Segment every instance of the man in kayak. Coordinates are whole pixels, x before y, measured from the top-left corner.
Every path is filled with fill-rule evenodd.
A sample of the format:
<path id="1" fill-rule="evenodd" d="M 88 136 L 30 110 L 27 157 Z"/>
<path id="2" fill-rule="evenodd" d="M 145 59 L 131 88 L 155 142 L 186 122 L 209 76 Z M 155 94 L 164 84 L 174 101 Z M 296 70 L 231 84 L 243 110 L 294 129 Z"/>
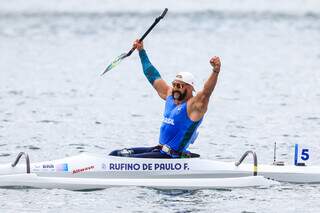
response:
<path id="1" fill-rule="evenodd" d="M 167 82 L 162 79 L 160 74 L 156 68 L 150 62 L 143 46 L 143 42 L 136 40 L 133 45 L 138 50 L 144 74 L 150 83 L 154 87 L 161 99 L 166 100 L 163 121 L 160 130 L 160 134 L 159 145 L 152 147 L 146 147 L 117 150 L 113 151 L 111 155 L 148 158 L 170 158 L 191 157 L 191 153 L 187 150 L 189 145 L 193 143 L 197 136 L 197 129 L 202 121 L 207 109 L 210 97 L 216 85 L 221 64 L 219 57 L 215 56 L 211 58 L 210 63 L 213 68 L 208 79 L 205 83 L 203 89 L 193 96 L 194 89 L 194 78 L 192 74 L 188 72 L 182 72 L 178 73 L 172 83 L 172 86 L 168 85 Z"/>

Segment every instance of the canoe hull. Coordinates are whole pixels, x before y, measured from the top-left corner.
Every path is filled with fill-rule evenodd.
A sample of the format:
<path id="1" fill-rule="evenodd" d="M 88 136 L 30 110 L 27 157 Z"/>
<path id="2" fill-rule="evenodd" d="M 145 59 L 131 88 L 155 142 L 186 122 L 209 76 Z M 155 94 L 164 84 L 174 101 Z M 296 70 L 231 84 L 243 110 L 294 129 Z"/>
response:
<path id="1" fill-rule="evenodd" d="M 30 164 L 30 174 L 26 174 L 26 166 L 23 160 L 14 168 L 10 164 L 0 165 L 0 187 L 19 186 L 23 186 L 41 188 L 59 188 L 75 190 L 99 189 L 117 186 L 142 186 L 163 189 L 192 189 L 215 188 L 226 188 L 260 186 L 267 186 L 276 184 L 275 181 L 295 183 L 320 183 L 320 167 L 314 166 L 290 166 L 258 165 L 258 176 L 253 176 L 253 164 L 243 164 L 237 166 L 232 162 L 222 162 L 197 158 L 175 159 L 154 159 L 132 158 L 84 154 L 56 160 L 33 163 Z"/>

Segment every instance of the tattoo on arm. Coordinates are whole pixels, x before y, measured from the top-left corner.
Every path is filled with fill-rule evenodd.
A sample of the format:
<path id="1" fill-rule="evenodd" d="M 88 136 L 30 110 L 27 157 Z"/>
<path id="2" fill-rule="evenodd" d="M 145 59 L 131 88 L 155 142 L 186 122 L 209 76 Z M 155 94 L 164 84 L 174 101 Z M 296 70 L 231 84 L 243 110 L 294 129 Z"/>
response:
<path id="1" fill-rule="evenodd" d="M 154 81 L 158 79 L 161 79 L 160 73 L 158 71 L 151 63 L 147 55 L 145 50 L 141 50 L 140 52 L 139 50 L 139 54 L 142 65 L 143 70 L 144 74 L 150 83 L 152 85 L 153 85 Z"/>
<path id="2" fill-rule="evenodd" d="M 155 89 L 159 95 L 162 99 L 166 100 L 168 91 L 170 88 L 166 82 L 162 79 L 160 74 L 156 68 L 152 65 L 147 55 L 145 50 L 140 50 L 139 53 L 140 58 L 144 74 L 150 83 Z"/>

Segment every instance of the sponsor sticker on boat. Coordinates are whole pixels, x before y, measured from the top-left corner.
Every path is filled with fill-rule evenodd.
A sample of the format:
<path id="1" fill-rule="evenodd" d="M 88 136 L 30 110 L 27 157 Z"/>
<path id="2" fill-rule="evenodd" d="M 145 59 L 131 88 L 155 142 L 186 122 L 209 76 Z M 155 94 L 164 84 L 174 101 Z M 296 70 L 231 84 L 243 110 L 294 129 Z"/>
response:
<path id="1" fill-rule="evenodd" d="M 84 172 L 91 170 L 95 168 L 93 164 L 92 166 L 85 167 L 83 168 L 75 169 L 71 172 L 74 174 Z"/>
<path id="2" fill-rule="evenodd" d="M 64 163 L 65 164 L 56 164 L 55 167 L 56 171 L 63 171 L 64 172 L 68 171 L 68 164 Z"/>
<path id="3" fill-rule="evenodd" d="M 33 167 L 32 171 L 35 172 L 39 172 L 41 170 L 41 166 L 39 165 L 33 165 Z"/>
<path id="4" fill-rule="evenodd" d="M 46 164 L 41 167 L 44 169 L 50 169 L 54 168 L 54 165 L 52 164 Z"/>
<path id="5" fill-rule="evenodd" d="M 54 165 L 52 164 L 43 164 L 41 167 L 41 171 L 55 171 Z"/>

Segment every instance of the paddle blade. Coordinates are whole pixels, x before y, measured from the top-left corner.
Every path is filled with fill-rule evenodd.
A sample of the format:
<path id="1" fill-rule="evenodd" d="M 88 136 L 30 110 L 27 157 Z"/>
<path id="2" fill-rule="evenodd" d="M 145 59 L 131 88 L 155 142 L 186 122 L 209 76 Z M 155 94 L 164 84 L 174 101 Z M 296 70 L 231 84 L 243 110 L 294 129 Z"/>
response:
<path id="1" fill-rule="evenodd" d="M 101 75 L 103 75 L 107 72 L 109 71 L 120 63 L 123 59 L 127 57 L 127 53 L 124 53 L 122 54 L 115 59 L 114 60 L 105 70 Z"/>

